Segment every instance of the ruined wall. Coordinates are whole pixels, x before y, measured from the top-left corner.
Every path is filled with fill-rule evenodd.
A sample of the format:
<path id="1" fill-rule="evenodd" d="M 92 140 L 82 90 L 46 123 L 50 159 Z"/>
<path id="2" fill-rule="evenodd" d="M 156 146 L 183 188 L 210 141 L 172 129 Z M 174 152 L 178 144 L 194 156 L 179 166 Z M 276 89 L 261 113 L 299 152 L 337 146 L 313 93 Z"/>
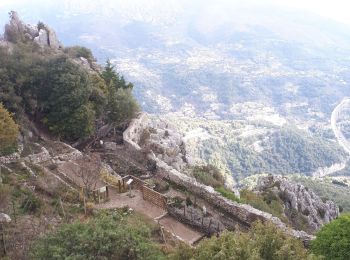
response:
<path id="1" fill-rule="evenodd" d="M 21 144 L 19 144 L 18 147 L 18 151 L 12 154 L 5 156 L 1 156 L 0 159 L 0 164 L 7 164 L 18 161 L 19 160 L 21 156 L 19 155 L 22 153 L 23 149 L 23 145 Z"/>
<path id="2" fill-rule="evenodd" d="M 149 120 L 148 115 L 145 113 L 141 113 L 139 116 L 131 121 L 128 128 L 124 131 L 123 135 L 123 139 L 126 146 L 130 149 L 134 149 L 140 152 L 141 148 L 138 144 L 140 140 L 141 134 L 142 136 L 143 130 L 147 127 Z"/>
<path id="3" fill-rule="evenodd" d="M 231 218 L 240 223 L 243 227 L 250 226 L 255 220 L 270 221 L 287 233 L 302 240 L 307 244 L 313 237 L 305 232 L 294 230 L 286 226 L 279 218 L 275 217 L 268 213 L 255 209 L 249 205 L 237 203 L 227 199 L 217 192 L 211 187 L 199 183 L 194 179 L 176 170 L 158 158 L 151 152 L 148 159 L 156 163 L 156 174 L 167 180 L 185 188 L 208 202 L 227 214 Z M 130 152 L 135 151 L 140 151 L 141 149 L 137 143 L 140 139 L 143 130 L 147 123 L 148 118 L 146 114 L 141 114 L 140 116 L 132 121 L 128 129 L 124 132 L 123 136 L 126 147 Z"/>

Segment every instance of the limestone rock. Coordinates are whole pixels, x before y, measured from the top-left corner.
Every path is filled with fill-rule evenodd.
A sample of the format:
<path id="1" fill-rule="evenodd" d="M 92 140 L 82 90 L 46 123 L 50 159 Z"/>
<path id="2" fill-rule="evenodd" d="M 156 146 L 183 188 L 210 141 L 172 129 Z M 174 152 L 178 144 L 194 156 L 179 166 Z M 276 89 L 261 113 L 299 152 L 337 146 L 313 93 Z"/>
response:
<path id="1" fill-rule="evenodd" d="M 267 191 L 267 190 L 271 191 L 276 195 L 280 197 L 284 203 L 285 212 L 288 217 L 292 212 L 296 212 L 306 219 L 312 232 L 316 231 L 323 225 L 330 222 L 339 216 L 339 209 L 335 203 L 329 200 L 324 202 L 312 191 L 303 186 L 303 185 L 292 182 L 286 178 L 271 175 L 259 178 L 256 188 L 257 192 Z"/>
<path id="2" fill-rule="evenodd" d="M 10 41 L 15 40 L 13 39 L 14 35 L 22 34 L 24 33 L 24 29 L 25 27 L 23 23 L 19 18 L 17 13 L 13 11 L 11 11 L 10 14 L 10 23 L 5 25 L 5 31 L 4 36 L 5 40 Z"/>
<path id="3" fill-rule="evenodd" d="M 39 34 L 38 36 L 34 38 L 34 40 L 39 46 L 43 47 L 47 47 L 49 46 L 48 35 L 47 31 L 43 29 L 40 29 Z"/>
<path id="4" fill-rule="evenodd" d="M 49 47 L 53 49 L 59 49 L 63 47 L 57 38 L 55 31 L 45 25 L 44 27 L 38 28 L 38 26 L 30 25 L 23 23 L 20 19 L 17 13 L 11 10 L 10 15 L 10 23 L 5 25 L 5 30 L 4 39 L 9 42 L 15 42 L 19 40 L 30 40 L 36 42 L 39 46 L 44 47 Z"/>
<path id="5" fill-rule="evenodd" d="M 54 49 L 57 49 L 62 48 L 62 45 L 58 39 L 54 30 L 53 30 L 47 26 L 46 25 L 46 30 L 48 34 L 48 38 L 49 46 Z"/>
<path id="6" fill-rule="evenodd" d="M 4 213 L 0 213 L 0 223 L 2 224 L 11 222 L 11 220 L 10 216 Z"/>

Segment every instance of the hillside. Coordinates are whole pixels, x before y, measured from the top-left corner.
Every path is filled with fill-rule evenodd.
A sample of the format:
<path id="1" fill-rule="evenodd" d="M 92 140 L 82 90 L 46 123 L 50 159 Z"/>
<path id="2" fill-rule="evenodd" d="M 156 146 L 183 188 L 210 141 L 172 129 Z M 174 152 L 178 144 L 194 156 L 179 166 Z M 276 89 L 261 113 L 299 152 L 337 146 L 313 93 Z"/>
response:
<path id="1" fill-rule="evenodd" d="M 218 139 L 219 127 L 195 130 L 184 136 L 168 122 L 140 112 L 131 91 L 134 85 L 117 72 L 108 60 L 103 68 L 96 63 L 92 53 L 88 48 L 78 46 L 66 47 L 59 41 L 54 30 L 42 22 L 35 25 L 28 25 L 21 21 L 16 12 L 10 12 L 10 21 L 5 28 L 4 36 L 0 41 L 0 141 L 0 221 L 1 227 L 0 256 L 6 259 L 168 259 L 241 259 L 242 253 L 249 259 L 308 259 L 313 256 L 308 248 L 316 232 L 339 216 L 339 207 L 330 200 L 323 200 L 307 188 L 283 178 L 270 176 L 259 179 L 259 185 L 253 190 L 233 190 L 226 175 L 214 165 L 194 165 L 187 141 L 194 139 Z M 296 129 L 255 123 L 219 121 L 236 135 L 240 132 L 241 138 L 251 137 L 246 128 L 264 135 L 267 131 L 272 142 L 258 144 L 271 153 L 287 154 L 295 159 L 293 164 L 285 158 L 278 158 L 278 162 L 285 162 L 283 170 L 316 167 L 319 162 L 336 160 L 339 151 L 329 143 L 305 136 Z M 300 160 L 305 157 L 315 164 L 309 165 Z M 296 151 L 308 146 L 301 156 Z M 222 136 L 227 143 L 232 136 Z M 242 178 L 247 175 L 243 172 L 235 178 Z M 264 131 L 250 128 L 263 127 Z M 252 157 L 253 163 L 260 160 Z"/>
<path id="2" fill-rule="evenodd" d="M 104 0 L 102 5 L 93 1 L 76 1 L 72 3 L 66 0 L 59 3 L 51 2 L 44 6 L 30 3 L 20 3 L 23 14 L 28 21 L 36 22 L 37 17 L 41 17 L 55 28 L 61 39 L 68 44 L 82 44 L 92 49 L 102 63 L 108 56 L 124 75 L 137 86 L 135 93 L 144 111 L 157 113 L 174 112 L 189 113 L 209 119 L 236 119 L 240 116 L 235 111 L 236 104 L 247 107 L 251 101 L 265 107 L 272 107 L 277 114 L 290 120 L 294 119 L 301 124 L 312 119 L 324 122 L 328 121 L 332 108 L 349 92 L 348 71 L 349 32 L 346 26 L 306 12 L 268 5 L 248 4 L 222 0 L 219 4 L 211 1 L 170 1 L 166 3 L 156 0 L 148 1 L 144 8 L 139 7 L 147 1 L 129 2 Z M 20 4 L 12 3 L 0 9 L 4 13 Z M 5 24 L 6 20 L 5 14 L 0 22 Z M 259 112 L 259 108 L 254 108 L 255 112 Z M 55 15 L 50 14 L 53 9 Z"/>
<path id="3" fill-rule="evenodd" d="M 263 172 L 283 174 L 298 173 L 310 175 L 320 169 L 327 174 L 343 169 L 347 159 L 337 142 L 330 126 L 331 112 L 349 91 L 348 72 L 349 33 L 346 26 L 309 13 L 274 6 L 241 4 L 223 0 L 218 3 L 207 1 L 170 1 L 166 3 L 156 0 L 148 1 L 145 8 L 140 8 L 141 1 L 114 1 L 104 0 L 101 5 L 93 1 L 75 2 L 64 1 L 60 4 L 53 2 L 33 8 L 31 3 L 23 4 L 23 15 L 31 22 L 40 17 L 54 26 L 61 40 L 69 44 L 82 44 L 92 49 L 101 64 L 108 58 L 125 77 L 135 85 L 133 92 L 143 110 L 158 115 L 166 115 L 169 121 L 177 121 L 179 131 L 196 130 L 193 122 L 202 121 L 200 128 L 224 128 L 224 143 L 215 138 L 193 143 L 194 157 L 217 165 L 231 174 L 238 181 L 247 175 Z M 231 124 L 242 124 L 242 131 L 234 132 L 224 125 Z M 275 149 L 280 139 L 286 144 L 279 150 Z M 253 136 L 239 137 L 243 130 L 249 135 L 257 130 Z M 347 133 L 347 124 L 345 120 L 340 127 Z M 55 15 L 47 15 L 45 9 L 54 11 Z M 298 144 L 288 151 L 292 141 Z M 215 137 L 214 130 L 208 130 Z"/>
<path id="4" fill-rule="evenodd" d="M 153 120 L 162 120 L 177 129 L 183 136 L 188 154 L 196 163 L 209 163 L 215 165 L 225 171 L 229 175 L 238 183 L 243 179 L 248 176 L 261 173 L 284 174 L 285 175 L 298 173 L 307 176 L 317 175 L 320 168 L 328 168 L 334 165 L 343 163 L 346 159 L 346 153 L 335 143 L 333 135 L 330 129 L 324 132 L 308 133 L 291 125 L 280 126 L 275 124 L 255 120 L 247 121 L 242 120 L 230 121 L 196 119 L 187 117 L 182 117 L 172 114 L 158 117 Z"/>

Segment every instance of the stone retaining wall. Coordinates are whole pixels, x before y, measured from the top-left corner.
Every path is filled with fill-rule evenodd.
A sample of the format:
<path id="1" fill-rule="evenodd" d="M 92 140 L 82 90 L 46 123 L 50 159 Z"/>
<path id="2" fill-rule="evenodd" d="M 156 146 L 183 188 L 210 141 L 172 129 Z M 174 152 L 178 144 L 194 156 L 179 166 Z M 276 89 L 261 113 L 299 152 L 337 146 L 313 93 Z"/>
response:
<path id="1" fill-rule="evenodd" d="M 186 224 L 196 229 L 209 236 L 219 232 L 223 231 L 224 226 L 220 222 L 213 218 L 204 216 L 201 211 L 197 209 L 192 207 L 178 208 L 168 203 L 167 208 L 168 214 L 181 222 Z"/>
<path id="2" fill-rule="evenodd" d="M 139 116 L 131 121 L 128 128 L 124 131 L 123 135 L 123 139 L 126 146 L 132 150 L 141 150 L 141 148 L 138 144 L 140 140 L 140 138 L 144 130 L 147 126 L 149 121 L 149 116 L 145 113 L 141 113 Z"/>

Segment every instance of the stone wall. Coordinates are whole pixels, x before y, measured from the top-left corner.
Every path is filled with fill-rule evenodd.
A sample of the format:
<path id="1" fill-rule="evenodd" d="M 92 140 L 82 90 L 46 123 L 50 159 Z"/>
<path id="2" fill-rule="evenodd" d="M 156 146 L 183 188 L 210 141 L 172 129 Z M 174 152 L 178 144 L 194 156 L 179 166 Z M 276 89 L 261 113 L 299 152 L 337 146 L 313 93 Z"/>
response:
<path id="1" fill-rule="evenodd" d="M 166 180 L 181 186 L 187 190 L 205 200 L 216 207 L 220 210 L 226 213 L 228 217 L 233 219 L 239 223 L 244 227 L 249 226 L 256 220 L 266 221 L 270 221 L 287 233 L 301 240 L 306 244 L 314 237 L 303 231 L 297 231 L 286 226 L 279 218 L 275 217 L 268 213 L 255 209 L 249 205 L 237 203 L 227 199 L 217 192 L 211 187 L 199 183 L 194 179 L 176 170 L 158 158 L 151 152 L 148 159 L 156 164 L 156 174 Z M 146 114 L 142 113 L 139 117 L 133 120 L 130 124 L 128 129 L 124 132 L 123 136 L 126 147 L 130 152 L 137 151 L 139 152 L 141 149 L 137 142 L 139 141 L 144 128 L 148 125 L 148 118 Z"/>
<path id="2" fill-rule="evenodd" d="M 47 161 L 50 159 L 51 159 L 51 157 L 48 151 L 45 147 L 41 147 L 40 149 L 41 149 L 40 153 L 30 155 L 25 158 L 25 160 L 30 162 L 36 164 Z"/>
<path id="3" fill-rule="evenodd" d="M 18 161 L 19 160 L 21 156 L 19 155 L 22 153 L 23 149 L 23 145 L 21 144 L 19 144 L 18 147 L 18 151 L 12 154 L 5 156 L 1 156 L 0 159 L 0 164 L 7 164 Z"/>
<path id="4" fill-rule="evenodd" d="M 149 121 L 148 115 L 145 113 L 141 113 L 139 116 L 131 121 L 128 128 L 124 131 L 123 135 L 123 139 L 126 146 L 130 149 L 134 149 L 139 151 L 142 149 L 141 148 L 138 144 L 140 140 L 142 134 L 144 130 L 147 126 Z"/>
<path id="5" fill-rule="evenodd" d="M 167 208 L 168 214 L 181 222 L 193 227 L 197 230 L 199 230 L 203 233 L 209 236 L 213 235 L 213 234 L 221 232 L 225 226 L 218 220 L 209 216 L 204 216 L 202 212 L 196 208 L 192 207 L 188 207 L 178 208 L 168 203 Z M 234 226 L 233 228 L 229 230 L 234 230 Z"/>

